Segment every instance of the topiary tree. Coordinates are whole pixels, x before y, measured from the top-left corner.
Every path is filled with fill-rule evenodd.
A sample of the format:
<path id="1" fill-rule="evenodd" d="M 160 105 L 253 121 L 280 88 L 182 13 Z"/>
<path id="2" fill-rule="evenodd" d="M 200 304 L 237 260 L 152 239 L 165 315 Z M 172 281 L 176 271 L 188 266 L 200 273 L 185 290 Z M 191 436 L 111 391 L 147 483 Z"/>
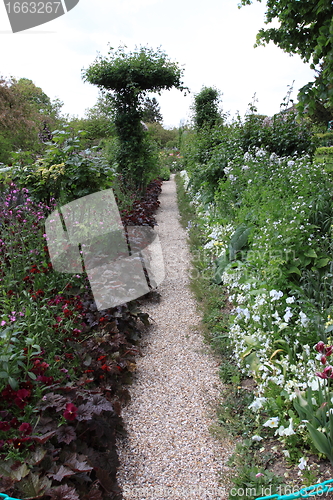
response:
<path id="1" fill-rule="evenodd" d="M 194 121 L 197 128 L 201 129 L 205 127 L 211 128 L 221 122 L 221 115 L 219 109 L 220 95 L 220 91 L 212 87 L 203 87 L 200 93 L 196 94 L 194 100 Z"/>
<path id="2" fill-rule="evenodd" d="M 103 91 L 110 93 L 114 104 L 115 112 L 115 125 L 119 140 L 119 144 L 117 156 L 118 167 L 123 177 L 124 182 L 127 187 L 133 187 L 141 191 L 158 171 L 158 161 L 151 144 L 142 126 L 141 121 L 143 117 L 143 104 L 147 93 L 152 92 L 159 93 L 163 90 L 175 87 L 180 90 L 186 90 L 181 80 L 183 71 L 176 63 L 170 61 L 161 49 L 156 50 L 146 47 L 142 47 L 126 54 L 124 47 L 119 47 L 116 51 L 111 48 L 106 58 L 99 56 L 96 60 L 87 70 L 83 70 L 83 79 L 97 86 Z"/>

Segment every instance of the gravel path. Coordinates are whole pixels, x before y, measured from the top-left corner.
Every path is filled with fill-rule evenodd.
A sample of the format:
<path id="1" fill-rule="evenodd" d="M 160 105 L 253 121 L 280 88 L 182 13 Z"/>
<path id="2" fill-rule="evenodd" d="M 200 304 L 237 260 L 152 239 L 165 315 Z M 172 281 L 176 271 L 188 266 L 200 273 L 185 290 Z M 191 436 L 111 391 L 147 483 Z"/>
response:
<path id="1" fill-rule="evenodd" d="M 137 367 L 134 383 L 130 389 L 131 401 L 123 411 L 123 419 L 129 436 L 118 441 L 118 449 L 121 465 L 117 476 L 126 500 L 193 500 L 224 500 L 227 496 L 222 478 L 227 470 L 225 463 L 233 448 L 230 442 L 221 443 L 209 433 L 209 426 L 214 422 L 215 414 L 214 405 L 217 401 L 221 387 L 218 375 L 218 361 L 203 340 L 196 326 L 201 319 L 196 312 L 196 305 L 188 286 L 190 257 L 186 241 L 187 237 L 179 222 L 179 214 L 176 199 L 176 187 L 173 179 L 163 183 L 163 189 L 160 197 L 161 205 L 157 215 L 158 231 L 163 252 L 166 276 L 159 288 L 161 299 L 159 303 L 150 303 L 144 307 L 154 321 L 148 332 L 144 334 L 141 344 L 142 356 L 137 361 Z"/>

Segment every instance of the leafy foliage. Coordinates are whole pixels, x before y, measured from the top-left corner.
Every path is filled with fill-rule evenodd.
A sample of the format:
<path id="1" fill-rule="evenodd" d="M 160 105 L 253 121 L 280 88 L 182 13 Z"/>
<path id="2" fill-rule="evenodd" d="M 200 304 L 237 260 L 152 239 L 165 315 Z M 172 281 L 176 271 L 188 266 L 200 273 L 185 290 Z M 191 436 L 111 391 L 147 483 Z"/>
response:
<path id="1" fill-rule="evenodd" d="M 14 169 L 13 173 L 14 179 L 20 186 L 28 188 L 35 199 L 49 204 L 52 197 L 59 202 L 65 203 L 105 188 L 110 187 L 114 173 L 101 154 L 97 150 L 97 146 L 89 150 L 82 151 L 80 137 L 74 137 L 68 130 L 58 130 L 53 132 L 51 141 L 45 143 L 47 147 L 44 156 L 29 165 L 25 164 L 25 155 L 22 159 L 17 155 L 20 162 Z"/>
<path id="2" fill-rule="evenodd" d="M 221 115 L 218 108 L 220 95 L 220 92 L 216 89 L 212 87 L 203 87 L 201 91 L 194 98 L 194 118 L 195 126 L 199 129 L 206 127 L 210 128 L 218 124 L 221 120 Z"/>
<path id="3" fill-rule="evenodd" d="M 130 383 L 135 366 L 135 358 L 139 351 L 137 344 L 143 325 L 148 325 L 148 315 L 140 311 L 135 302 L 102 311 L 97 310 L 85 275 L 72 277 L 53 271 L 43 237 L 43 220 L 52 208 L 32 201 L 26 188 L 20 190 L 12 184 L 1 200 L 0 222 L 2 229 L 0 244 L 1 282 L 0 349 L 0 492 L 26 500 L 48 499 L 89 500 L 120 500 L 121 494 L 116 481 L 118 461 L 115 444 L 116 434 L 124 432 L 120 416 L 122 405 L 128 401 L 129 396 L 126 385 Z M 121 208 L 122 219 L 125 225 L 155 225 L 154 214 L 158 205 L 161 182 L 155 181 L 142 198 L 133 200 L 133 210 Z"/>
<path id="4" fill-rule="evenodd" d="M 37 133 L 40 132 L 45 124 L 51 125 L 55 125 L 59 117 L 59 112 L 62 105 L 60 101 L 51 102 L 49 98 L 40 88 L 35 86 L 31 80 L 24 78 L 18 80 L 0 77 L 0 141 L 2 145 L 0 156 L 0 161 L 4 163 L 9 163 L 11 159 L 11 151 L 17 149 L 30 149 L 36 152 L 42 151 L 42 146 Z"/>
<path id="5" fill-rule="evenodd" d="M 326 111 L 325 121 L 332 119 L 333 107 L 333 83 L 332 79 L 333 71 L 333 6 L 330 0 L 303 2 L 296 0 L 268 0 L 267 5 L 265 24 L 269 24 L 275 20 L 279 21 L 279 27 L 260 29 L 257 36 L 257 45 L 264 45 L 271 41 L 288 53 L 299 54 L 304 62 L 311 62 L 311 67 L 318 72 L 314 82 L 309 83 L 300 89 L 299 99 L 300 103 L 299 107 L 302 111 L 306 105 L 310 114 Z M 252 4 L 252 0 L 241 0 L 242 5 Z"/>

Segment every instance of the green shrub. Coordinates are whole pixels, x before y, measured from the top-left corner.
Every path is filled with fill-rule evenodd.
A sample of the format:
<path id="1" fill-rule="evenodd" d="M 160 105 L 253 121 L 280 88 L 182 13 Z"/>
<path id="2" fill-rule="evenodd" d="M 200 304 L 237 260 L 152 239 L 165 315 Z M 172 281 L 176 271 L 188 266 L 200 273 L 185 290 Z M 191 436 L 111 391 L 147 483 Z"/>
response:
<path id="1" fill-rule="evenodd" d="M 332 157 L 333 159 L 333 146 L 329 147 L 320 147 L 316 149 L 315 154 L 319 156 L 325 156 Z"/>
<path id="2" fill-rule="evenodd" d="M 111 186 L 114 173 L 101 153 L 94 147 L 89 150 L 81 151 L 80 137 L 72 137 L 69 131 L 54 131 L 53 136 L 53 141 L 46 144 L 48 148 L 43 157 L 31 164 L 17 165 L 13 171 L 13 179 L 19 186 L 27 188 L 35 200 L 47 203 L 53 198 L 62 203 L 67 203 L 73 200 Z"/>
<path id="3" fill-rule="evenodd" d="M 170 174 L 171 176 L 170 170 L 166 167 L 162 167 L 162 170 L 161 168 L 159 176 L 163 181 L 167 181 L 170 180 Z"/>

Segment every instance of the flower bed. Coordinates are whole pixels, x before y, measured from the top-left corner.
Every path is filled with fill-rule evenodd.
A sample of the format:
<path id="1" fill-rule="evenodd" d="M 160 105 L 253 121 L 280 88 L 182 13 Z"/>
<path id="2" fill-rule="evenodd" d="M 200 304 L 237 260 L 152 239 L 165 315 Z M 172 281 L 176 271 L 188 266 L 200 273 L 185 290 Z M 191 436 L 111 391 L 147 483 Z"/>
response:
<path id="1" fill-rule="evenodd" d="M 126 384 L 130 383 L 138 349 L 135 344 L 140 335 L 140 324 L 148 325 L 148 315 L 141 313 L 135 302 L 102 311 L 97 311 L 86 275 L 69 275 L 55 272 L 50 262 L 45 241 L 43 222 L 54 206 L 34 202 L 26 189 L 19 189 L 12 184 L 1 200 L 0 277 L 1 281 L 0 338 L 0 492 L 22 499 L 58 499 L 81 500 L 120 499 L 121 494 L 116 481 L 117 456 L 115 446 L 116 432 L 122 432 L 121 417 L 121 406 L 128 398 Z M 161 181 L 155 181 L 148 187 L 145 197 L 134 201 L 132 210 L 122 210 L 121 215 L 124 224 L 154 225 L 154 215 L 159 203 L 157 199 L 161 189 Z"/>
<path id="2" fill-rule="evenodd" d="M 213 203 L 207 204 L 208 197 L 204 187 L 193 196 L 204 241 L 203 248 L 206 270 L 215 283 L 222 285 L 233 308 L 230 315 L 228 338 L 232 345 L 234 362 L 244 377 L 253 377 L 255 383 L 254 398 L 249 407 L 256 423 L 251 440 L 258 441 L 269 435 L 281 442 L 284 455 L 290 463 L 298 465 L 300 471 L 307 471 L 307 458 L 312 454 L 326 455 L 332 463 L 333 439 L 331 390 L 332 368 L 330 362 L 331 351 L 333 271 L 332 254 L 332 181 L 322 165 L 313 164 L 308 156 L 280 157 L 261 148 L 244 153 L 235 151 L 232 159 L 224 167 L 224 174 L 216 184 Z M 187 182 L 188 174 L 184 171 L 183 176 Z"/>

